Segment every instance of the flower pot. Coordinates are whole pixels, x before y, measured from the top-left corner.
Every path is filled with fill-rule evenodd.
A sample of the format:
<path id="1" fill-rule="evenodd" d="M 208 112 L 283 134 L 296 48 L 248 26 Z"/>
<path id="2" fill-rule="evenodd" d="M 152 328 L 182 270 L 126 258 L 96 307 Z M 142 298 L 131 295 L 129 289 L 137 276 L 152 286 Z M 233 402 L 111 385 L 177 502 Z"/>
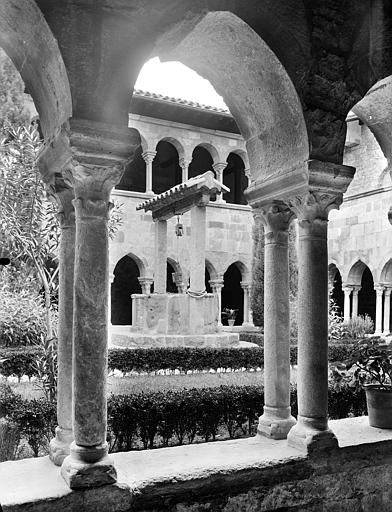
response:
<path id="1" fill-rule="evenodd" d="M 365 385 L 365 389 L 367 404 L 369 421 L 369 425 L 373 427 L 388 429 L 392 429 L 392 386 L 384 387 L 374 384 Z"/>
<path id="2" fill-rule="evenodd" d="M 229 326 L 233 326 L 235 322 L 235 319 L 228 319 L 228 324 Z"/>

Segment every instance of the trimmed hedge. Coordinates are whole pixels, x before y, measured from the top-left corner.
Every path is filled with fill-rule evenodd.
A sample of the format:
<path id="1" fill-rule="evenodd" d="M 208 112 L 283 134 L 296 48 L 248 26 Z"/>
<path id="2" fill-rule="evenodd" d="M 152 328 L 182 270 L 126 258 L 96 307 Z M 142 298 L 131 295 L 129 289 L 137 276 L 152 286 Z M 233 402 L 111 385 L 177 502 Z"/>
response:
<path id="1" fill-rule="evenodd" d="M 264 352 L 262 347 L 244 348 L 189 348 L 180 347 L 176 348 L 124 349 L 109 349 L 108 366 L 109 370 L 118 370 L 124 373 L 132 371 L 141 372 L 154 372 L 164 369 L 179 370 L 185 372 L 191 370 L 205 370 L 223 368 L 242 369 L 240 368 L 253 369 L 264 366 Z M 34 362 L 41 349 L 37 347 L 22 347 L 20 348 L 6 348 L 0 349 L 0 373 L 5 376 L 15 375 L 19 378 L 24 375 L 35 376 L 36 372 Z M 329 346 L 329 361 L 333 362 L 347 360 L 353 345 L 339 345 L 335 344 Z M 291 364 L 297 364 L 297 346 L 290 346 L 290 353 Z"/>
<path id="2" fill-rule="evenodd" d="M 258 415 L 262 414 L 264 399 L 262 386 L 222 386 L 216 388 L 186 389 L 111 396 L 108 401 L 108 439 L 111 451 L 126 451 L 134 449 L 149 449 L 161 446 L 178 445 L 219 439 L 236 438 L 252 435 L 256 432 Z M 27 440 L 35 455 L 41 453 L 54 433 L 56 409 L 54 404 L 43 400 L 24 400 L 11 392 L 0 393 L 0 412 L 19 427 L 22 435 Z M 358 391 L 354 388 L 329 388 L 329 416 L 334 419 L 355 415 L 366 414 L 366 400 L 363 390 Z M 291 390 L 291 403 L 293 416 L 297 416 L 296 389 Z"/>

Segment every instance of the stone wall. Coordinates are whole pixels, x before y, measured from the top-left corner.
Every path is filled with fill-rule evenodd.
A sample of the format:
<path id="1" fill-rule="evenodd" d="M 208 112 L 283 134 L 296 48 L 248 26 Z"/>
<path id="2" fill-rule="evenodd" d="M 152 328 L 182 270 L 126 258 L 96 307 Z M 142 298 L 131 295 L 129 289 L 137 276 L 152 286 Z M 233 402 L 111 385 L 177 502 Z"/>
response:
<path id="1" fill-rule="evenodd" d="M 366 264 L 372 272 L 375 284 L 380 278 L 381 271 L 392 255 L 392 247 L 391 226 L 388 220 L 388 211 L 392 203 L 391 196 L 391 183 L 386 160 L 375 138 L 366 126 L 361 125 L 360 143 L 346 148 L 344 163 L 356 167 L 355 177 L 349 187 L 340 210 L 331 212 L 329 226 L 329 263 L 335 263 L 341 273 L 343 282 L 347 281 L 348 274 L 352 266 L 359 260 Z"/>

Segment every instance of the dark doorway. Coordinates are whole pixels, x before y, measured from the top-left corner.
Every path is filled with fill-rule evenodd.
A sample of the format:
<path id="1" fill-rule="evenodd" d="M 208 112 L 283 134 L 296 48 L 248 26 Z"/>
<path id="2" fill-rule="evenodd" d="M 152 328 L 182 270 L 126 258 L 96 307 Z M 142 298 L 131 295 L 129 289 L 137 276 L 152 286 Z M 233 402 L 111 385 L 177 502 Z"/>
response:
<path id="1" fill-rule="evenodd" d="M 192 154 L 192 160 L 188 168 L 188 178 L 194 177 L 204 173 L 210 170 L 214 172 L 213 169 L 213 159 L 211 155 L 208 150 L 201 146 L 196 146 Z"/>
<path id="2" fill-rule="evenodd" d="M 372 274 L 367 266 L 366 266 L 363 272 L 361 280 L 361 288 L 358 294 L 358 315 L 363 315 L 367 314 L 375 323 L 376 301 L 376 293 L 374 289 L 374 283 L 373 279 Z"/>
<path id="3" fill-rule="evenodd" d="M 170 143 L 166 141 L 160 141 L 157 145 L 156 149 L 157 153 L 152 164 L 152 185 L 153 191 L 157 194 L 159 194 L 182 182 L 182 170 L 179 164 L 179 156 L 175 147 Z"/>
<path id="4" fill-rule="evenodd" d="M 167 282 L 166 289 L 167 293 L 178 293 L 178 289 L 177 286 L 173 280 L 173 273 L 175 273 L 175 270 L 173 266 L 170 262 L 167 262 Z"/>
<path id="5" fill-rule="evenodd" d="M 242 276 L 238 267 L 235 263 L 230 265 L 224 275 L 224 285 L 222 289 L 222 311 L 226 308 L 231 309 L 236 309 L 237 313 L 234 325 L 242 325 L 243 321 L 243 309 L 244 293 L 241 284 Z M 224 317 L 222 323 L 227 325 L 227 321 Z"/>
<path id="6" fill-rule="evenodd" d="M 244 191 L 248 185 L 248 179 L 245 174 L 245 167 L 242 158 L 238 155 L 234 153 L 230 153 L 227 159 L 227 165 L 223 172 L 223 184 L 230 188 L 230 192 L 225 193 L 223 197 L 227 203 L 247 205 L 247 202 L 244 195 Z"/>
<path id="7" fill-rule="evenodd" d="M 138 278 L 140 275 L 139 269 L 135 261 L 129 256 L 125 256 L 118 262 L 114 270 L 114 280 L 111 286 L 111 321 L 112 325 L 132 325 L 132 307 L 131 294 L 140 294 L 142 291 Z"/>

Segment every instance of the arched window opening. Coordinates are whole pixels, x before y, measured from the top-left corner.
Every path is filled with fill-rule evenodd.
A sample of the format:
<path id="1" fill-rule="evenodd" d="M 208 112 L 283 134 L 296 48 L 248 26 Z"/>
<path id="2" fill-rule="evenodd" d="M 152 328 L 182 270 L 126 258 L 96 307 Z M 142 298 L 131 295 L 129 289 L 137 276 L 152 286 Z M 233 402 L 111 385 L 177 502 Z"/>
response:
<path id="1" fill-rule="evenodd" d="M 331 288 L 330 296 L 337 308 L 337 311 L 339 315 L 343 316 L 344 306 L 344 293 L 342 289 L 342 280 L 340 272 L 335 265 L 331 265 L 329 269 L 330 275 L 330 281 L 332 285 L 332 290 Z"/>
<path id="2" fill-rule="evenodd" d="M 247 202 L 244 195 L 244 191 L 248 185 L 248 179 L 245 173 L 245 166 L 241 157 L 234 153 L 230 153 L 227 159 L 227 165 L 223 172 L 223 183 L 231 190 L 222 196 L 227 203 L 240 204 L 245 205 Z"/>
<path id="3" fill-rule="evenodd" d="M 208 150 L 201 146 L 196 146 L 192 154 L 192 160 L 188 168 L 188 179 L 199 175 L 211 170 L 213 172 L 213 159 L 211 155 Z"/>
<path id="4" fill-rule="evenodd" d="M 134 259 L 127 255 L 119 260 L 114 270 L 114 280 L 111 286 L 111 321 L 112 325 L 132 325 L 132 307 L 131 294 L 141 294 L 142 290 L 138 278 L 140 274 L 139 268 Z"/>
<path id="5" fill-rule="evenodd" d="M 367 314 L 375 323 L 376 303 L 376 293 L 374 287 L 374 283 L 372 274 L 369 268 L 366 266 L 363 272 L 361 280 L 361 288 L 358 294 L 358 315 L 363 315 Z"/>
<path id="6" fill-rule="evenodd" d="M 166 289 L 167 293 L 178 293 L 178 289 L 176 284 L 173 279 L 173 274 L 175 274 L 175 269 L 172 264 L 168 261 L 167 264 L 167 274 Z"/>
<path id="7" fill-rule="evenodd" d="M 141 146 L 135 151 L 133 160 L 126 166 L 125 171 L 120 182 L 116 187 L 116 189 L 123 190 L 139 192 L 145 192 L 146 188 L 146 165 L 145 161 L 142 156 L 143 150 Z"/>
<path id="8" fill-rule="evenodd" d="M 224 285 L 222 289 L 222 311 L 226 308 L 238 310 L 237 312 L 234 325 L 242 325 L 243 321 L 243 313 L 244 293 L 241 286 L 242 276 L 240 271 L 237 265 L 234 263 L 229 266 L 224 275 Z M 227 319 L 224 318 L 222 323 L 227 324 Z"/>
<path id="9" fill-rule="evenodd" d="M 170 143 L 166 141 L 160 141 L 157 145 L 156 149 L 157 153 L 152 164 L 152 175 L 153 191 L 157 194 L 159 194 L 182 182 L 182 170 L 179 164 L 179 156 L 175 147 Z"/>

